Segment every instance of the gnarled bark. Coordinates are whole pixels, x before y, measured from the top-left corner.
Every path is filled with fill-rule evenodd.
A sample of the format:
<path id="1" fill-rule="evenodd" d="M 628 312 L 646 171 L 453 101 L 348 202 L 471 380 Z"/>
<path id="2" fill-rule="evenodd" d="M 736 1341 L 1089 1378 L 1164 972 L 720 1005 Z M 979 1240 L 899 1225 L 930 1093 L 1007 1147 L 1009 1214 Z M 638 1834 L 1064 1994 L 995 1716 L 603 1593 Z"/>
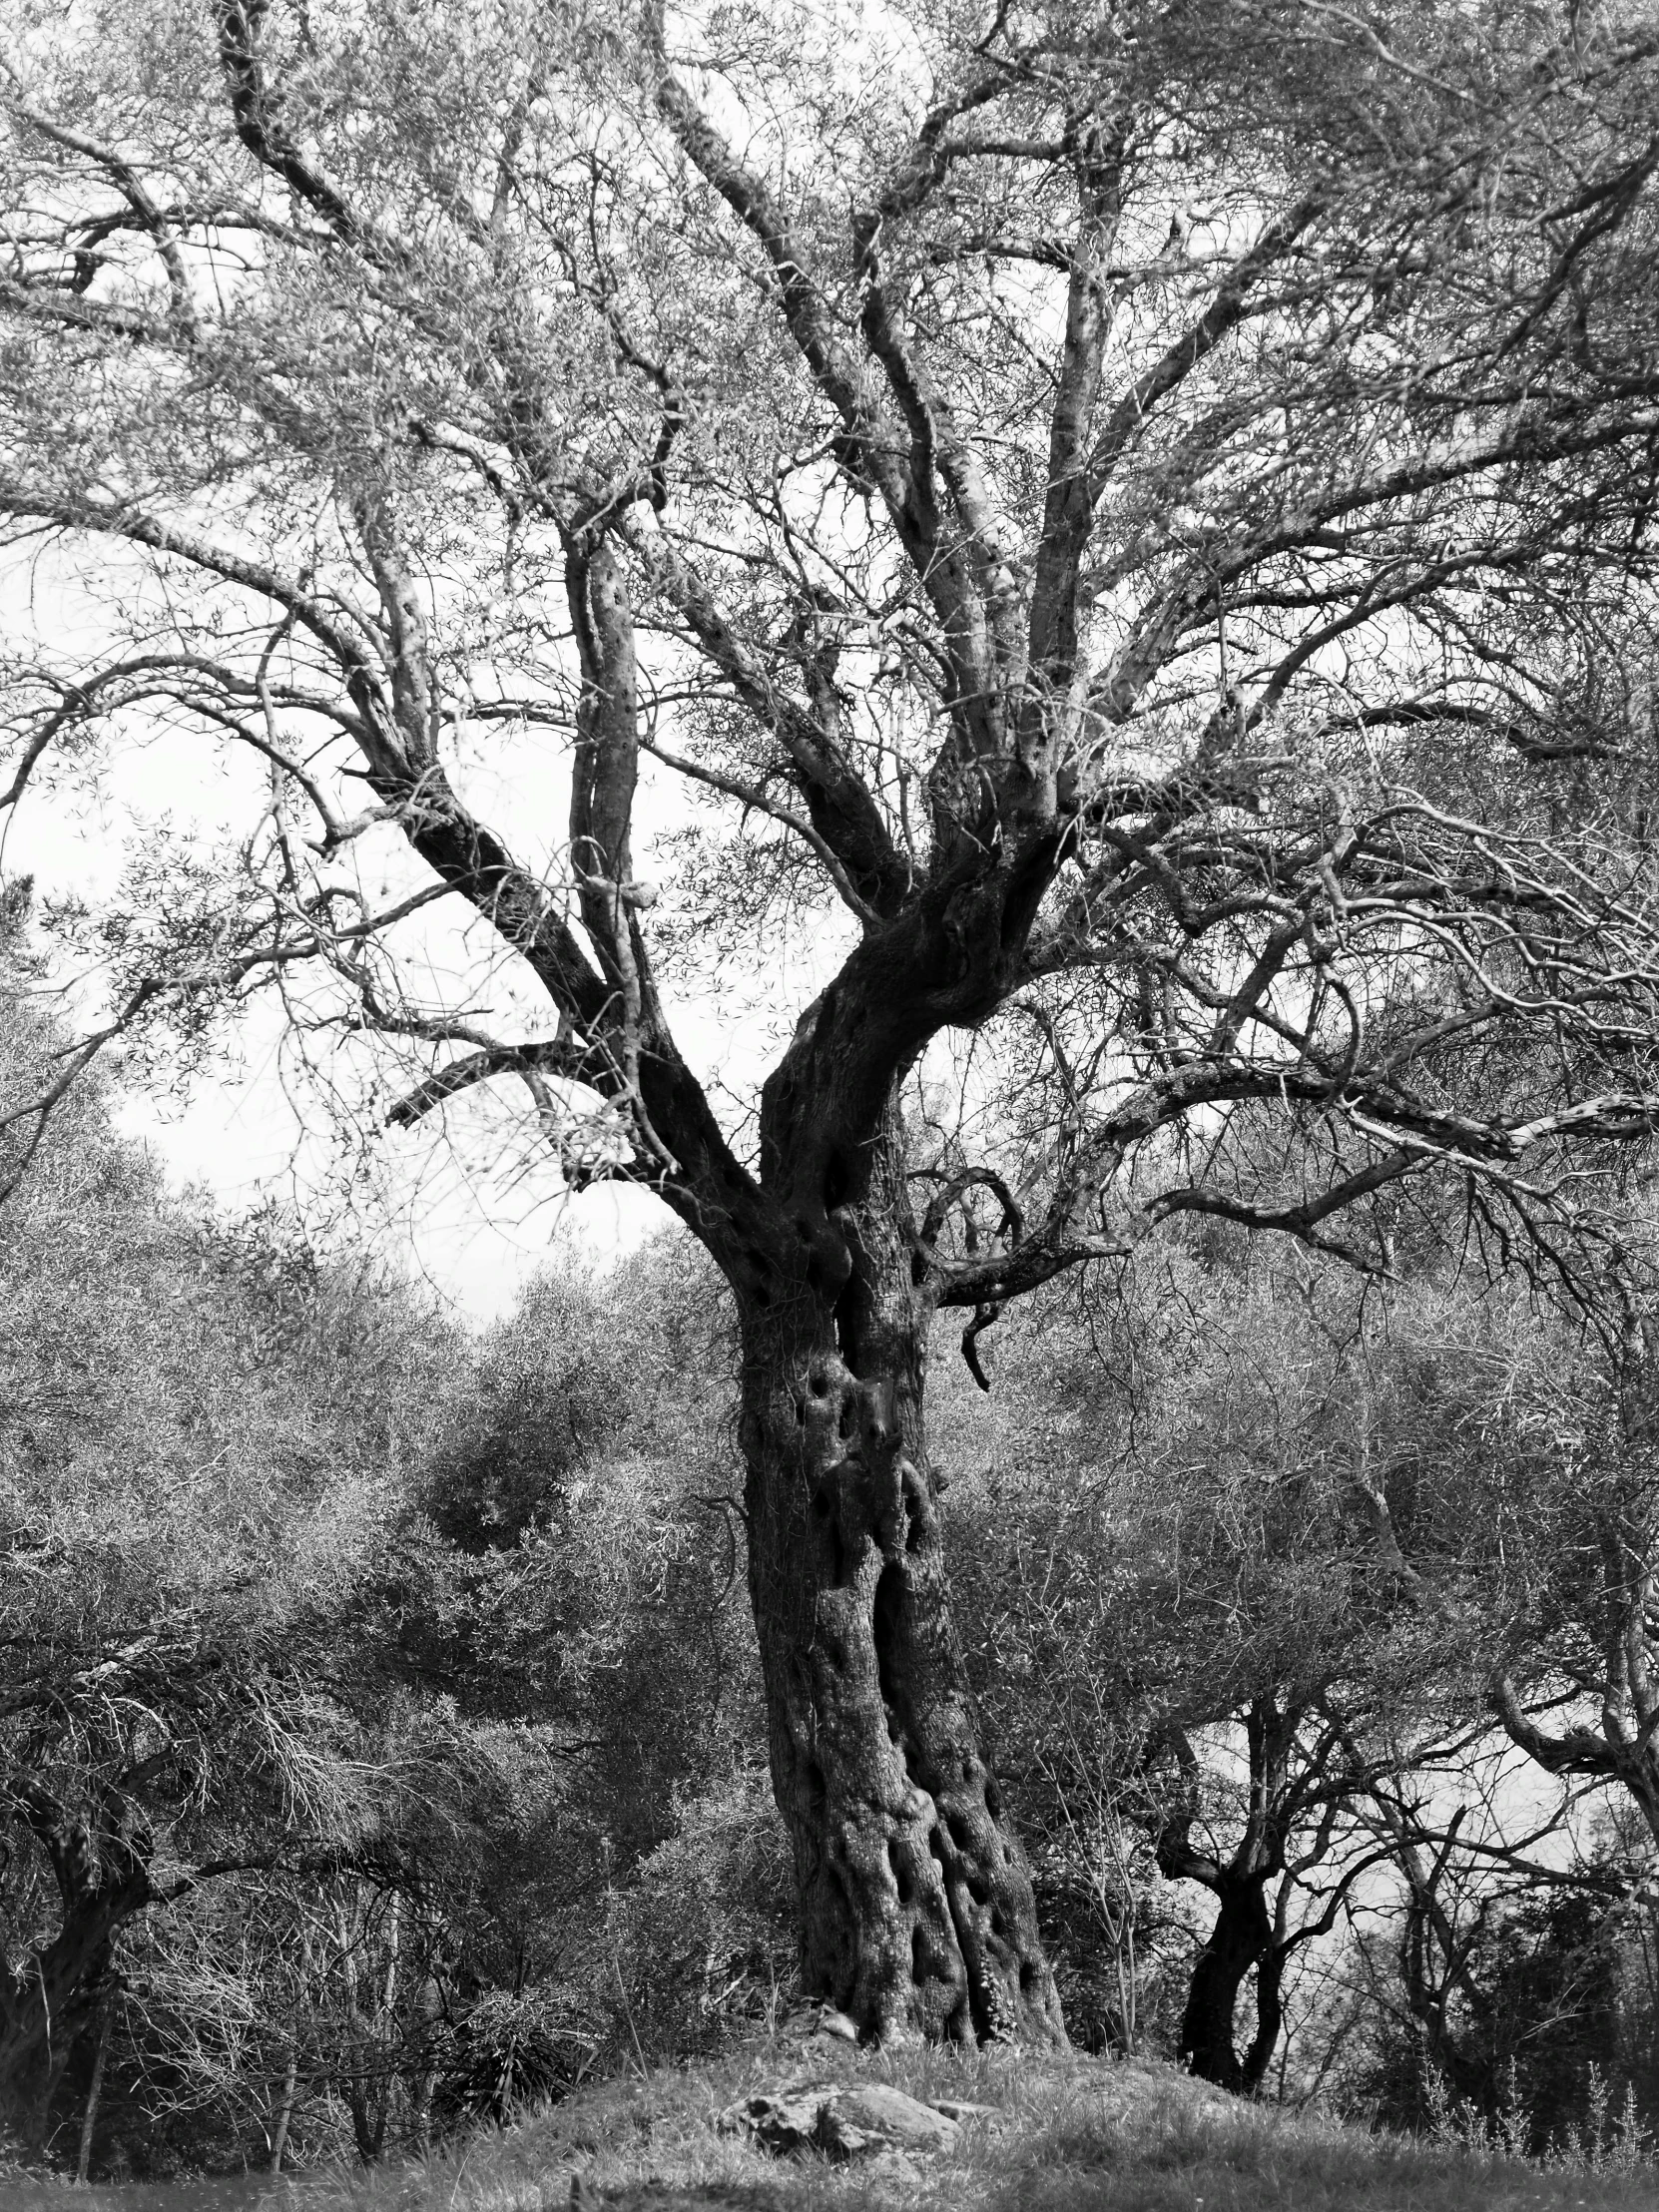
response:
<path id="1" fill-rule="evenodd" d="M 934 1473 L 926 1450 L 922 1398 L 930 1302 L 899 1229 L 907 1216 L 892 1124 L 876 1144 L 872 1188 L 836 1208 L 853 1265 L 837 1294 L 799 1281 L 744 1310 L 743 1408 L 752 1591 L 766 1685 L 774 1786 L 794 1843 L 806 1982 L 880 2038 L 914 2029 L 963 2042 L 1005 2035 L 1062 2041 L 1060 2010 L 1038 1936 L 1029 1869 L 986 1763 L 949 1603 Z"/>

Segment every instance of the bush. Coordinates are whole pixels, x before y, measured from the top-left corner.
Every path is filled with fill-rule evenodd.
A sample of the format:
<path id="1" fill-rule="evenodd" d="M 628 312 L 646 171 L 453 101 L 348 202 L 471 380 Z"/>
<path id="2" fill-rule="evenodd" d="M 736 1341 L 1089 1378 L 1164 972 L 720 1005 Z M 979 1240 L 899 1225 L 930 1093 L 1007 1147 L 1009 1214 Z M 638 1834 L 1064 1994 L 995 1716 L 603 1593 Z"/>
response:
<path id="1" fill-rule="evenodd" d="M 606 1930 L 610 1983 L 616 1998 L 611 2039 L 644 2063 L 713 2053 L 760 2025 L 773 2024 L 800 1994 L 790 1846 L 763 1766 L 734 1763 L 717 1787 L 680 1801 L 675 1834 L 643 1861 L 629 1887 L 612 1892 Z"/>

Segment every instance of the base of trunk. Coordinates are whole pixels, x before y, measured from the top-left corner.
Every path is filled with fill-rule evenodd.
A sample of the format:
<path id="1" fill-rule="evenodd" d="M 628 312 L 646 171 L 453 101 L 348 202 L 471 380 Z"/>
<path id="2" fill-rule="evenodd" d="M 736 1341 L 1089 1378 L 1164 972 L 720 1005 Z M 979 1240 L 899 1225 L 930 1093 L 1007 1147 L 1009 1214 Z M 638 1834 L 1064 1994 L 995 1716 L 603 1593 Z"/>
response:
<path id="1" fill-rule="evenodd" d="M 950 1616 L 934 1485 L 920 1450 L 919 1417 L 902 1372 L 871 1384 L 821 1348 L 805 1362 L 769 1361 L 768 1388 L 750 1390 L 747 1423 L 751 1580 L 767 1687 L 774 1786 L 794 1843 L 807 1988 L 847 2014 L 870 2040 L 913 2034 L 965 2042 L 1004 2038 L 1051 2044 L 1065 2041 L 1057 1995 L 1038 1935 L 1030 1871 L 983 1756 L 958 1640 Z"/>
<path id="2" fill-rule="evenodd" d="M 1266 1970 L 1272 1946 L 1272 1929 L 1261 1884 L 1248 1881 L 1224 1892 L 1212 1934 L 1195 1962 L 1181 2028 L 1179 2053 L 1195 2075 L 1235 2094 L 1250 2095 L 1259 2087 L 1277 2040 L 1282 2017 L 1278 2002 L 1278 1976 Z M 1241 1989 L 1254 1968 L 1259 1977 L 1258 2030 L 1244 2059 L 1239 2056 L 1235 2033 L 1235 2017 Z"/>

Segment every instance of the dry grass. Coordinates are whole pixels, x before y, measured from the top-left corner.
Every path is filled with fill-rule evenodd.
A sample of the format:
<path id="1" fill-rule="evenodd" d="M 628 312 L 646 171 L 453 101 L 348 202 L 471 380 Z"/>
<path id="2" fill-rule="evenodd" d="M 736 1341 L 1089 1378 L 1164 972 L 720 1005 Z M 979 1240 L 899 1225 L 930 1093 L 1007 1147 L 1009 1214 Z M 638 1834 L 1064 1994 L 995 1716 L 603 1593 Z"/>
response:
<path id="1" fill-rule="evenodd" d="M 762 2045 L 741 2059 L 597 2087 L 513 2128 L 440 2155 L 424 2166 L 315 2183 L 296 2193 L 295 2212 L 566 2212 L 574 2173 L 599 2203 L 653 2212 L 724 2205 L 750 2212 L 1518 2212 L 1546 2206 L 1568 2212 L 1650 2211 L 1659 2197 L 1659 2173 L 1541 2172 L 1517 2161 L 1416 2144 L 1231 2102 L 1162 2065 L 905 2051 L 863 2060 L 818 2045 Z M 854 2070 L 925 2096 L 953 2096 L 995 2107 L 994 2117 L 965 2122 L 955 2151 L 906 2173 L 805 2160 L 782 2163 L 717 2131 L 720 2111 L 755 2087 Z"/>

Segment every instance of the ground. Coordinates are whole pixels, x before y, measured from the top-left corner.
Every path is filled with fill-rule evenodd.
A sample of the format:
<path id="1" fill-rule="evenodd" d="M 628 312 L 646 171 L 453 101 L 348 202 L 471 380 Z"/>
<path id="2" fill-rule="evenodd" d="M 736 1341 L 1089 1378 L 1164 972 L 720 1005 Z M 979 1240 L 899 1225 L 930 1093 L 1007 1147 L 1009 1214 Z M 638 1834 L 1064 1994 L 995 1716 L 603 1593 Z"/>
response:
<path id="1" fill-rule="evenodd" d="M 1361 2129 L 1228 2100 L 1162 2064 L 913 2049 L 864 2058 L 813 2041 L 766 2044 L 719 2064 L 665 2071 L 580 2092 L 547 2113 L 445 2152 L 424 2167 L 317 2184 L 296 2193 L 292 2212 L 562 2212 L 573 2203 L 619 2212 L 1523 2212 L 1523 2208 L 1647 2208 L 1659 2201 L 1659 2171 L 1540 2170 L 1517 2161 L 1376 2137 Z M 720 2129 L 720 2114 L 755 2090 L 851 2069 L 925 2097 L 970 2100 L 995 2109 L 963 2123 L 955 2148 L 904 2171 L 811 2159 L 780 2161 Z"/>

